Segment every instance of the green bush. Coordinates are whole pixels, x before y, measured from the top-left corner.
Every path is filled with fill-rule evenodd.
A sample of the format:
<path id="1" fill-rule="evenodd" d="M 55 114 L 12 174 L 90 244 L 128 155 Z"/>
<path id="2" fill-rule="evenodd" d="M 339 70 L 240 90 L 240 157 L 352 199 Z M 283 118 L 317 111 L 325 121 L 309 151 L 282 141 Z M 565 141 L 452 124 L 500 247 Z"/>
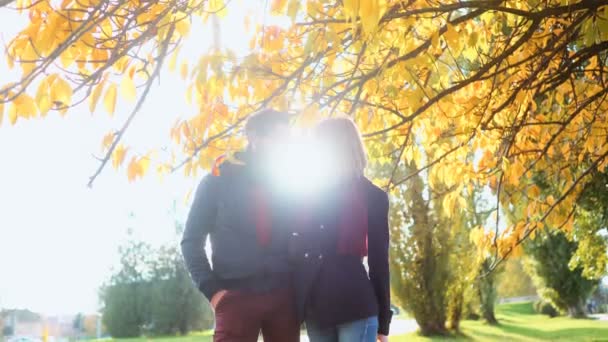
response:
<path id="1" fill-rule="evenodd" d="M 534 303 L 534 309 L 537 313 L 541 314 L 546 315 L 552 318 L 558 316 L 558 311 L 549 303 L 542 300 L 540 300 Z"/>

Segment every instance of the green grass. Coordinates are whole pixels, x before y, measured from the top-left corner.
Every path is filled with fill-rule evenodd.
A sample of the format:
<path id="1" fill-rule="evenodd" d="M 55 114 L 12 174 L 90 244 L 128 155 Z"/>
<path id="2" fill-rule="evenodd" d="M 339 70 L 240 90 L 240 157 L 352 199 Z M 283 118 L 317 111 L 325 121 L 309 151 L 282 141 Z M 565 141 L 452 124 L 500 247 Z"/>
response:
<path id="1" fill-rule="evenodd" d="M 129 342 L 144 342 L 148 341 L 155 342 L 212 342 L 213 331 L 206 331 L 204 332 L 199 332 L 193 333 L 187 336 L 163 337 L 152 337 L 130 338 L 118 339 L 96 340 L 92 341 L 106 341 Z"/>
<path id="2" fill-rule="evenodd" d="M 462 335 L 440 338 L 425 338 L 414 333 L 400 336 L 394 336 L 390 337 L 390 342 L 406 342 L 453 341 L 580 341 L 601 341 L 608 342 L 608 321 L 600 321 L 588 319 L 572 319 L 565 317 L 552 318 L 535 314 L 531 303 L 502 304 L 497 307 L 497 316 L 500 326 L 489 326 L 480 321 L 464 321 L 461 325 Z M 130 339 L 117 339 L 111 341 L 128 342 L 212 342 L 212 331 L 207 332 L 195 333 L 185 337 L 134 338 Z"/>
<path id="3" fill-rule="evenodd" d="M 414 342 L 447 340 L 452 341 L 578 341 L 608 341 L 608 322 L 588 319 L 572 319 L 565 317 L 550 318 L 545 316 L 535 314 L 531 303 L 501 304 L 497 309 L 497 316 L 500 326 L 489 326 L 480 321 L 464 321 L 461 325 L 462 335 L 446 338 L 425 338 L 414 333 L 405 335 L 392 337 L 391 342 L 410 341 Z"/>

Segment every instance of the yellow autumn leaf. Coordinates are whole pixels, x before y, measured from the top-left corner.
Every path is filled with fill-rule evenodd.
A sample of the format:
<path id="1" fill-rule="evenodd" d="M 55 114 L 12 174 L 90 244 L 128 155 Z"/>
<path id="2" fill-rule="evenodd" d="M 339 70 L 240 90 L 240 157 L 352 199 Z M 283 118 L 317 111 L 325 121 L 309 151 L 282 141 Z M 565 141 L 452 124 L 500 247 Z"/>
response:
<path id="1" fill-rule="evenodd" d="M 107 150 L 111 145 L 114 141 L 115 137 L 115 133 L 112 132 L 105 135 L 102 141 L 102 148 L 103 150 Z"/>
<path id="2" fill-rule="evenodd" d="M 127 173 L 128 179 L 130 182 L 134 181 L 137 176 L 139 171 L 138 172 L 139 166 L 136 157 L 132 157 L 130 161 L 127 169 Z"/>
<path id="3" fill-rule="evenodd" d="M 287 11 L 287 15 L 290 17 L 292 21 L 295 21 L 300 5 L 300 0 L 289 0 Z"/>
<path id="4" fill-rule="evenodd" d="M 223 0 L 209 0 L 208 5 L 208 11 L 215 14 L 220 18 L 222 18 L 226 16 L 227 12 L 225 4 Z"/>
<path id="5" fill-rule="evenodd" d="M 35 100 L 39 110 L 42 117 L 46 116 L 46 115 L 53 106 L 53 100 L 51 102 L 50 85 L 55 79 L 57 75 L 54 74 L 42 80 L 38 86 L 38 90 L 36 91 L 36 95 Z"/>
<path id="6" fill-rule="evenodd" d="M 96 107 L 104 87 L 105 80 L 103 80 L 97 84 L 94 88 L 90 97 L 89 98 L 89 109 L 92 114 L 95 111 Z"/>
<path id="7" fill-rule="evenodd" d="M 443 36 L 447 42 L 451 45 L 452 45 L 456 44 L 459 39 L 459 37 L 458 33 L 455 28 L 453 24 L 448 24 L 447 26 L 447 30 Z"/>
<path id="8" fill-rule="evenodd" d="M 361 0 L 344 0 L 343 3 L 345 11 L 348 17 L 354 17 L 358 15 L 360 11 L 360 4 Z M 363 0 L 363 2 L 367 2 L 369 0 Z"/>
<path id="9" fill-rule="evenodd" d="M 186 177 L 190 176 L 191 175 L 193 166 L 192 163 L 186 163 L 184 167 L 184 173 Z"/>
<path id="10" fill-rule="evenodd" d="M 183 62 L 180 68 L 180 75 L 183 81 L 184 80 L 185 80 L 187 76 L 188 72 L 188 64 L 185 62 Z"/>
<path id="11" fill-rule="evenodd" d="M 537 198 L 539 195 L 540 197 L 541 192 L 540 188 L 536 185 L 532 185 L 528 190 L 528 196 L 531 198 Z"/>
<path id="12" fill-rule="evenodd" d="M 112 154 L 112 163 L 113 167 L 117 169 L 123 162 L 126 155 L 127 149 L 122 145 L 118 145 L 115 149 Z"/>
<path id="13" fill-rule="evenodd" d="M 53 82 L 56 76 L 57 75 L 53 74 L 49 76 L 40 81 L 38 88 L 36 92 L 35 99 L 36 102 L 39 106 L 40 108 L 40 103 L 43 97 L 46 96 L 48 97 L 50 94 L 50 89 L 49 85 Z"/>
<path id="14" fill-rule="evenodd" d="M 64 68 L 68 68 L 71 64 L 72 65 L 76 58 L 76 56 L 73 51 L 74 50 L 68 49 L 67 49 L 60 55 L 60 59 L 61 63 Z"/>
<path id="15" fill-rule="evenodd" d="M 128 169 L 127 170 L 128 180 L 132 182 L 138 178 L 143 178 L 148 169 L 150 164 L 150 160 L 149 156 L 145 156 L 141 158 L 132 157 L 129 163 Z"/>
<path id="16" fill-rule="evenodd" d="M 10 70 L 14 69 L 15 60 L 11 55 L 7 55 L 6 62 L 7 60 L 7 64 Z"/>
<path id="17" fill-rule="evenodd" d="M 193 86 L 191 85 L 187 88 L 185 96 L 186 100 L 186 103 L 190 105 L 191 103 L 192 105 L 192 98 Z"/>
<path id="18" fill-rule="evenodd" d="M 190 32 L 190 23 L 187 19 L 178 20 L 175 27 L 177 32 L 183 37 L 188 37 L 188 36 Z"/>
<path id="19" fill-rule="evenodd" d="M 549 205 L 553 206 L 555 204 L 555 200 L 553 196 L 552 195 L 548 195 L 550 196 L 547 196 L 546 200 Z"/>
<path id="20" fill-rule="evenodd" d="M 287 0 L 272 0 L 271 3 L 271 13 L 277 15 L 281 15 L 284 10 L 287 4 Z"/>
<path id="21" fill-rule="evenodd" d="M 124 73 L 126 70 L 130 61 L 131 61 L 129 58 L 125 57 L 121 57 L 113 66 L 115 70 L 116 70 L 120 73 Z"/>
<path id="22" fill-rule="evenodd" d="M 130 77 L 126 76 L 124 76 L 121 82 L 120 89 L 121 87 L 121 93 L 126 100 L 130 101 L 134 101 L 136 97 L 136 89 L 135 85 L 133 81 Z"/>
<path id="23" fill-rule="evenodd" d="M 180 50 L 180 46 L 178 46 L 172 54 L 169 60 L 168 67 L 170 71 L 174 72 L 177 64 L 177 60 Z"/>
<path id="24" fill-rule="evenodd" d="M 443 202 L 443 211 L 445 216 L 449 218 L 454 216 L 455 215 L 454 211 L 457 203 L 456 202 L 456 195 L 453 193 L 449 193 L 444 197 Z"/>
<path id="25" fill-rule="evenodd" d="M 50 97 L 46 94 L 41 96 L 37 103 L 40 113 L 42 117 L 45 117 L 46 115 L 52 107 L 52 103 Z"/>
<path id="26" fill-rule="evenodd" d="M 483 237 L 484 235 L 484 231 L 483 227 L 477 227 L 470 230 L 469 237 L 470 241 L 474 243 L 476 245 L 480 245 Z"/>
<path id="27" fill-rule="evenodd" d="M 34 101 L 29 95 L 23 93 L 16 98 L 14 103 L 16 104 L 17 115 L 24 118 L 31 118 L 37 116 L 38 110 Z"/>
<path id="28" fill-rule="evenodd" d="M 11 124 L 12 125 L 14 125 L 17 121 L 18 117 L 17 112 L 17 107 L 16 103 L 13 102 L 9 108 L 8 113 L 8 117 Z"/>
<path id="29" fill-rule="evenodd" d="M 141 158 L 140 157 L 139 164 L 140 172 L 140 176 L 143 177 L 148 170 L 150 165 L 150 156 L 145 156 Z"/>
<path id="30" fill-rule="evenodd" d="M 50 100 L 54 103 L 61 107 L 66 106 L 70 106 L 72 98 L 73 91 L 69 83 L 65 80 L 61 78 L 56 78 L 54 82 L 50 86 Z"/>
<path id="31" fill-rule="evenodd" d="M 106 92 L 106 93 L 104 97 L 104 107 L 107 112 L 111 115 L 113 115 L 115 111 L 117 88 L 115 84 L 111 84 Z"/>
<path id="32" fill-rule="evenodd" d="M 380 9 L 379 2 L 375 0 L 361 0 L 359 7 L 359 15 L 364 32 L 368 34 L 372 33 L 376 28 L 378 24 L 380 17 Z"/>

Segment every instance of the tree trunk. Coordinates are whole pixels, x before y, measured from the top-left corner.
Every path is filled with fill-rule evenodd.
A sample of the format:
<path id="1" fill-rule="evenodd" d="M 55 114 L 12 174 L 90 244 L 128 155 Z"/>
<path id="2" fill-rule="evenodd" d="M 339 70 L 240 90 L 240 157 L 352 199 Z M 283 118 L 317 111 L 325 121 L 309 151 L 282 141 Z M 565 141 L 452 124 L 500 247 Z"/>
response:
<path id="1" fill-rule="evenodd" d="M 463 307 L 464 301 L 464 295 L 463 291 L 458 291 L 458 293 L 453 294 L 453 297 L 450 302 L 448 314 L 448 326 L 451 330 L 458 331 L 459 329 L 459 324 L 462 318 Z"/>
<path id="2" fill-rule="evenodd" d="M 497 292 L 495 284 L 495 273 L 489 273 L 489 260 L 487 259 L 483 261 L 480 270 L 480 274 L 486 274 L 480 277 L 477 284 L 481 315 L 487 324 L 494 325 L 498 324 L 494 311 L 497 297 Z"/>
<path id="3" fill-rule="evenodd" d="M 585 318 L 586 316 L 584 309 L 584 308 L 581 302 L 579 302 L 568 306 L 568 316 L 572 318 Z"/>
<path id="4" fill-rule="evenodd" d="M 482 310 L 482 315 L 484 319 L 486 322 L 487 323 L 491 325 L 496 325 L 499 323 L 498 322 L 494 314 L 494 310 L 493 306 L 494 306 L 492 303 L 492 307 L 491 309 L 483 310 L 483 307 Z"/>
<path id="5" fill-rule="evenodd" d="M 448 334 L 445 324 L 445 319 L 441 320 L 441 318 L 437 321 L 427 320 L 421 324 L 419 323 L 420 330 L 420 334 L 424 336 L 444 336 Z"/>

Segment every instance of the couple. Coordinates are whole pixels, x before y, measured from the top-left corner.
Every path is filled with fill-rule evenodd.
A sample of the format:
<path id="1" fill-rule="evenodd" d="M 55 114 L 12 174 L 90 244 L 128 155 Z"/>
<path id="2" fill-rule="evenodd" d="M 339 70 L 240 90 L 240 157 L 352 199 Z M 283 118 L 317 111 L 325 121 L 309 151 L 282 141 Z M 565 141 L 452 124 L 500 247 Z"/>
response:
<path id="1" fill-rule="evenodd" d="M 249 143 L 245 151 L 223 161 L 211 174 L 204 177 L 197 189 L 181 244 L 185 262 L 197 286 L 209 300 L 215 312 L 216 323 L 214 342 L 256 342 L 261 331 L 266 342 L 285 342 L 300 341 L 300 323 L 305 322 L 310 342 L 361 342 L 386 341 L 391 318 L 388 255 L 389 234 L 388 219 L 388 196 L 363 176 L 367 157 L 356 125 L 348 118 L 328 118 L 313 129 L 313 136 L 340 164 L 324 171 L 325 176 L 333 181 L 322 190 L 306 195 L 286 194 L 276 190 L 271 173 L 274 147 L 288 143 L 290 128 L 290 114 L 266 108 L 250 117 L 244 129 Z M 211 265 L 203 248 L 209 235 L 212 249 Z M 367 255 L 367 269 L 362 261 Z M 307 165 L 313 169 L 322 165 Z"/>

